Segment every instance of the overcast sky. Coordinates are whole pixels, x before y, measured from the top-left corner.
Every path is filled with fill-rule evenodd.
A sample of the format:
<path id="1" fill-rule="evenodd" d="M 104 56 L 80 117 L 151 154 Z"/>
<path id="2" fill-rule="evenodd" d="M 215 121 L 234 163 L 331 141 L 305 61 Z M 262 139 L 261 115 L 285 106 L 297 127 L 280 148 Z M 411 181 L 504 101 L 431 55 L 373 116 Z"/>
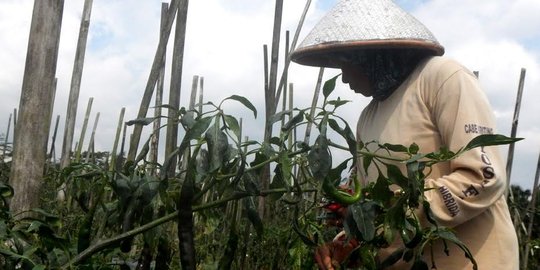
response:
<path id="1" fill-rule="evenodd" d="M 456 59 L 472 70 L 480 72 L 480 81 L 493 107 L 501 134 L 510 135 L 521 68 L 526 68 L 527 73 L 519 122 L 518 136 L 527 138 L 516 145 L 512 181 L 529 189 L 533 183 L 540 146 L 540 76 L 540 0 L 399 0 L 399 4 L 425 24 L 446 48 L 446 56 Z M 264 112 L 263 89 L 263 44 L 271 44 L 274 8 L 275 2 L 266 0 L 207 0 L 203 1 L 190 1 L 189 6 L 182 82 L 181 105 L 186 107 L 193 75 L 204 76 L 205 99 L 216 102 L 232 94 L 243 95 L 254 103 L 260 115 L 256 121 L 246 108 L 239 106 L 228 106 L 229 113 L 244 117 L 246 129 L 244 133 L 255 139 L 260 139 Z M 96 150 L 111 150 L 120 109 L 126 107 L 126 120 L 135 119 L 158 43 L 161 0 L 94 0 L 74 140 L 78 140 L 88 98 L 94 97 L 90 128 L 97 112 L 101 113 L 96 140 Z M 0 0 L 0 133 L 5 133 L 9 116 L 19 103 L 33 3 L 31 0 Z M 58 81 L 53 120 L 61 114 L 57 155 L 60 151 L 72 70 L 84 0 L 65 0 L 57 73 Z M 319 69 L 291 64 L 289 82 L 294 84 L 296 107 L 303 108 L 309 106 Z M 339 83 L 335 93 L 351 101 L 341 112 L 353 128 L 361 110 L 370 99 L 352 93 L 345 85 Z M 288 0 L 284 2 L 283 32 L 288 29 L 292 38 L 306 1 L 298 0 Z M 332 0 L 313 0 L 304 26 L 300 36 L 300 40 L 336 1 Z M 325 79 L 339 74 L 338 70 L 326 69 Z M 170 71 L 166 71 L 166 90 L 169 84 Z M 502 148 L 504 156 L 507 150 Z"/>

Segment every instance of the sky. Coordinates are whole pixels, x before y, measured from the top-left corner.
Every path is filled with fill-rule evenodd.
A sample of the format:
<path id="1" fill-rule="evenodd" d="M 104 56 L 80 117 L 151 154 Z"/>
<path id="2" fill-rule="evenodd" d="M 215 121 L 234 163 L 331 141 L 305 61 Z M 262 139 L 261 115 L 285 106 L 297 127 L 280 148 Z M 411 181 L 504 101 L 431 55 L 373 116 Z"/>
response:
<path id="1" fill-rule="evenodd" d="M 526 74 L 517 135 L 526 139 L 516 145 L 511 182 L 530 189 L 533 183 L 540 149 L 540 88 L 540 8 L 540 0 L 397 0 L 398 4 L 426 25 L 446 49 L 446 56 L 456 59 L 470 69 L 480 73 L 480 82 L 489 99 L 497 119 L 498 133 L 509 136 L 514 112 L 519 78 L 522 67 L 526 69 Z M 266 0 L 207 0 L 189 2 L 182 82 L 181 106 L 187 106 L 193 75 L 204 77 L 205 100 L 217 103 L 230 95 L 242 95 L 249 99 L 259 111 L 255 120 L 249 110 L 234 102 L 225 108 L 227 113 L 243 118 L 246 135 L 254 139 L 262 138 L 262 122 L 264 118 L 264 95 L 263 44 L 271 45 L 275 2 Z M 119 114 L 122 107 L 126 108 L 126 121 L 136 117 L 158 43 L 161 1 L 153 0 L 94 0 L 79 102 L 74 140 L 78 140 L 88 99 L 94 98 L 88 131 L 89 135 L 96 113 L 100 113 L 95 147 L 99 152 L 112 149 Z M 9 116 L 19 103 L 33 4 L 31 0 L 0 0 L 0 134 L 6 132 Z M 53 125 L 57 115 L 61 116 L 56 146 L 58 156 L 60 150 L 76 46 L 84 0 L 65 0 L 57 72 L 58 81 L 53 116 Z M 294 84 L 294 107 L 305 108 L 310 105 L 319 69 L 292 64 L 289 70 L 289 82 Z M 334 93 L 351 102 L 338 111 L 354 129 L 361 110 L 370 100 L 353 92 L 345 85 L 339 82 Z M 306 1 L 285 0 L 283 10 L 282 32 L 289 31 L 292 40 Z M 300 35 L 300 41 L 337 0 L 313 0 Z M 165 89 L 169 86 L 172 41 L 168 47 Z M 339 74 L 339 70 L 325 69 L 325 80 Z M 280 71 L 283 66 L 284 56 L 280 54 Z M 507 147 L 502 147 L 503 156 L 507 154 Z"/>

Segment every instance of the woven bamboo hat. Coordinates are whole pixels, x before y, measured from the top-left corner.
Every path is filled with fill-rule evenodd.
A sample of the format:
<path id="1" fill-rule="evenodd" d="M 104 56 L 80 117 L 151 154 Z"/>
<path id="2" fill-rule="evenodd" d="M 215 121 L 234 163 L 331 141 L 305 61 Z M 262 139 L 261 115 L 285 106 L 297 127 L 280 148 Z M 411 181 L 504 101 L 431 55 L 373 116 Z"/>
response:
<path id="1" fill-rule="evenodd" d="M 444 49 L 429 30 L 418 20 L 395 4 L 392 0 L 340 0 L 316 25 L 303 41 L 291 55 L 292 61 L 305 65 L 316 66 L 336 67 L 340 65 L 335 60 L 336 53 L 368 49 L 418 49 L 432 55 L 444 55 Z"/>

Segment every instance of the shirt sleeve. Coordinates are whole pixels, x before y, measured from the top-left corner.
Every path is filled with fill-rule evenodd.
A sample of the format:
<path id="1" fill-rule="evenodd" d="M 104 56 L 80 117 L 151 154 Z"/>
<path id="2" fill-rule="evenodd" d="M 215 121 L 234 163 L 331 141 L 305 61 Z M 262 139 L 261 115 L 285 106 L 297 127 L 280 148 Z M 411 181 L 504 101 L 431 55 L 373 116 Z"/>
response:
<path id="1" fill-rule="evenodd" d="M 464 153 L 459 157 L 441 166 L 447 166 L 450 173 L 439 178 L 426 178 L 426 188 L 430 189 L 425 193 L 435 219 L 443 226 L 455 227 L 473 218 L 484 211 L 496 202 L 505 193 L 506 185 L 506 176 L 498 146 L 491 146 L 487 147 L 478 147 Z M 432 117 L 440 133 L 442 145 L 446 146 L 452 151 L 457 151 L 475 137 L 482 134 L 491 134 L 495 132 L 495 119 L 490 105 L 475 76 L 465 69 L 460 69 L 448 75 L 434 94 L 432 100 Z"/>

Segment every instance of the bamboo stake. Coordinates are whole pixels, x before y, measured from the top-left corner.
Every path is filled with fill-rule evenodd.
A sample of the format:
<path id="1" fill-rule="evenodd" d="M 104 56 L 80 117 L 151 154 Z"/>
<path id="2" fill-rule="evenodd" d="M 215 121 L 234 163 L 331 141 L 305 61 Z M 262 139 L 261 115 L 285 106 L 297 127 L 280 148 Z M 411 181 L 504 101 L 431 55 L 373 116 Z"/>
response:
<path id="1" fill-rule="evenodd" d="M 322 66 L 319 71 L 319 73 L 314 93 L 310 110 L 310 118 L 312 119 L 314 118 L 315 110 L 318 100 L 318 98 L 320 94 L 320 90 L 321 88 L 324 69 Z M 309 144 L 310 137 L 312 125 L 312 122 L 308 122 L 306 128 L 304 140 L 305 144 Z"/>
<path id="2" fill-rule="evenodd" d="M 189 103 L 188 106 L 189 111 L 194 110 L 195 106 L 195 101 L 197 96 L 197 92 L 199 77 L 196 75 L 194 75 L 192 81 L 192 85 Z M 179 162 L 179 167 L 180 171 L 185 171 L 189 158 L 190 154 L 190 150 L 191 149 L 187 148 L 184 153 L 184 154 L 180 164 Z M 175 172 L 171 172 L 169 173 L 173 173 Z"/>
<path id="3" fill-rule="evenodd" d="M 117 147 L 119 142 L 120 135 L 122 130 L 122 126 L 124 122 L 125 107 L 124 106 L 121 110 L 117 126 L 117 130 L 116 132 L 115 139 L 111 153 L 110 163 L 109 167 L 109 171 L 113 172 L 115 170 L 117 157 L 116 156 Z"/>
<path id="4" fill-rule="evenodd" d="M 283 74 L 284 80 L 283 94 L 282 105 L 282 110 L 285 111 L 287 107 L 287 97 L 288 99 L 287 92 L 287 80 L 288 72 L 284 72 Z M 285 44 L 285 53 L 287 54 L 289 51 L 289 31 L 286 31 L 286 36 L 285 34 L 286 39 Z M 285 117 L 283 117 L 282 122 L 282 127 L 285 123 Z M 292 117 L 292 112 L 288 115 L 288 119 L 291 119 Z M 285 66 L 287 63 L 287 57 L 285 57 Z"/>
<path id="5" fill-rule="evenodd" d="M 80 134 L 80 138 L 78 142 L 78 146 L 75 155 L 75 161 L 78 162 L 80 161 L 82 149 L 84 141 L 86 130 L 87 128 L 90 115 L 93 102 L 93 97 L 90 97 L 88 103 L 84 120 L 82 129 Z"/>
<path id="6" fill-rule="evenodd" d="M 153 124 L 153 132 L 150 147 L 150 160 L 153 164 L 150 169 L 150 175 L 156 175 L 156 168 L 158 153 L 160 134 L 161 120 L 162 108 L 161 110 L 162 103 L 165 75 L 165 69 L 166 55 L 164 55 L 158 79 L 156 89 L 155 104 L 154 114 L 155 120 Z M 161 13 L 161 17 L 160 32 L 164 31 L 164 29 L 166 22 L 166 16 L 168 8 L 168 3 L 162 3 Z"/>
<path id="7" fill-rule="evenodd" d="M 515 139 L 517 132 L 518 122 L 522 96 L 523 91 L 526 72 L 526 68 L 522 68 L 521 71 L 518 88 L 518 92 L 515 107 L 514 115 L 512 123 L 511 137 Z M 511 186 L 510 185 L 510 181 L 513 159 L 515 143 L 511 143 L 509 146 L 506 169 L 507 175 L 507 187 Z"/>
<path id="8" fill-rule="evenodd" d="M 526 69 L 522 68 L 519 81 L 518 90 L 515 107 L 514 115 L 512 123 L 511 135 L 510 136 L 511 138 L 515 138 L 517 133 L 518 122 L 523 90 L 524 86 L 524 82 L 526 73 Z M 515 143 L 509 144 L 507 160 L 506 171 L 507 175 L 506 176 L 507 187 L 506 194 L 512 204 L 515 200 L 514 197 L 513 192 L 510 185 L 511 175 Z M 516 233 L 519 239 L 521 239 L 521 230 L 517 228 L 520 226 L 524 227 L 521 217 L 517 209 L 514 206 L 513 211 L 513 223 L 516 228 Z M 520 257 L 524 257 L 523 251 L 524 250 L 520 249 Z"/>
<path id="9" fill-rule="evenodd" d="M 2 156 L 2 162 L 3 162 L 6 156 L 6 152 L 8 143 L 9 134 L 11 125 L 12 115 L 11 113 L 8 120 L 7 132 L 6 130 L 4 146 Z"/>
<path id="10" fill-rule="evenodd" d="M 269 76 L 268 53 L 268 47 L 265 43 L 263 46 L 263 56 L 264 74 L 264 87 L 265 93 L 269 91 Z"/>
<path id="11" fill-rule="evenodd" d="M 30 214 L 26 211 L 40 206 L 40 196 L 47 153 L 47 145 L 50 128 L 50 121 L 52 96 L 57 65 L 58 52 L 64 4 L 64 0 L 43 0 L 34 2 L 30 32 L 28 42 L 26 60 L 19 106 L 20 112 L 20 120 L 14 128 L 15 132 L 10 180 L 14 191 L 14 195 L 10 203 L 12 213 L 24 213 L 16 218 L 24 218 Z"/>
<path id="12" fill-rule="evenodd" d="M 201 115 L 203 112 L 203 99 L 204 81 L 204 77 L 202 76 L 200 77 L 199 90 L 199 104 L 198 102 L 199 107 L 198 110 Z"/>
<path id="13" fill-rule="evenodd" d="M 283 9 L 283 0 L 276 0 L 274 19 L 273 34 L 270 61 L 270 69 L 268 87 L 265 91 L 265 109 L 266 115 L 264 135 L 264 142 L 269 142 L 272 135 L 272 125 L 269 121 L 269 118 L 275 113 L 277 104 L 275 99 L 279 52 L 281 25 Z M 270 183 L 270 169 L 269 165 L 264 167 L 261 179 L 261 187 L 264 189 L 268 188 Z M 259 199 L 259 207 L 258 211 L 260 216 L 264 219 L 265 209 L 266 207 L 265 198 L 261 196 Z"/>
<path id="14" fill-rule="evenodd" d="M 70 160 L 73 141 L 76 118 L 78 105 L 81 81 L 83 70 L 87 40 L 89 29 L 93 0 L 85 0 L 83 10 L 83 15 L 81 20 L 74 64 L 71 81 L 69 97 L 66 115 L 66 120 L 64 130 L 64 135 L 62 147 L 61 162 L 61 168 L 65 168 L 70 164 Z"/>
<path id="15" fill-rule="evenodd" d="M 167 15 L 167 21 L 163 31 L 161 33 L 155 56 L 154 57 L 153 63 L 141 102 L 137 118 L 145 118 L 152 98 L 154 89 L 157 81 L 162 64 L 164 56 L 166 52 L 166 47 L 172 26 L 178 7 L 178 0 L 171 0 Z M 128 160 L 134 160 L 137 150 L 143 126 L 140 124 L 135 124 L 134 127 L 132 139 L 130 142 L 130 146 L 128 156 Z"/>
<path id="16" fill-rule="evenodd" d="M 296 29 L 290 49 L 287 54 L 286 57 L 285 67 L 284 67 L 282 75 L 279 84 L 276 95 L 275 100 L 279 100 L 280 98 L 281 92 L 286 83 L 285 77 L 289 66 L 291 61 L 290 56 L 290 55 L 294 50 L 305 19 L 307 13 L 309 9 L 311 2 L 311 0 L 307 0 L 307 1 L 300 19 Z M 277 106 L 277 103 L 274 105 Z"/>
<path id="17" fill-rule="evenodd" d="M 16 138 L 16 134 L 17 118 L 17 108 L 14 108 L 13 119 L 13 138 Z"/>
<path id="18" fill-rule="evenodd" d="M 50 150 L 49 157 L 52 163 L 56 162 L 56 155 L 55 144 L 57 133 L 58 128 L 60 119 L 60 115 L 57 115 L 55 126 L 52 138 L 51 146 Z"/>
<path id="19" fill-rule="evenodd" d="M 86 158 L 85 162 L 89 163 L 90 154 L 91 152 L 94 148 L 94 140 L 97 127 L 100 115 L 99 111 L 96 115 L 93 128 L 92 131 L 88 147 Z"/>
<path id="20" fill-rule="evenodd" d="M 530 202 L 527 208 L 526 213 L 530 213 L 530 218 L 529 223 L 527 229 L 527 237 L 525 243 L 525 249 L 523 263 L 523 269 L 528 269 L 528 262 L 530 250 L 530 243 L 534 220 L 536 209 L 536 203 L 538 188 L 539 188 L 538 184 L 540 176 L 540 154 L 539 156 L 535 176 L 532 193 L 532 197 Z"/>
<path id="21" fill-rule="evenodd" d="M 188 5 L 188 0 L 181 0 L 179 9 L 178 10 L 178 17 L 176 22 L 171 73 L 171 81 L 169 97 L 169 105 L 173 108 L 168 110 L 168 114 L 165 147 L 165 156 L 168 158 L 177 146 L 178 136 L 178 131 L 177 112 L 179 108 L 181 91 L 182 71 L 184 51 Z M 169 168 L 169 176 L 173 176 L 177 163 L 177 157 L 175 156 L 171 161 L 171 165 Z"/>

